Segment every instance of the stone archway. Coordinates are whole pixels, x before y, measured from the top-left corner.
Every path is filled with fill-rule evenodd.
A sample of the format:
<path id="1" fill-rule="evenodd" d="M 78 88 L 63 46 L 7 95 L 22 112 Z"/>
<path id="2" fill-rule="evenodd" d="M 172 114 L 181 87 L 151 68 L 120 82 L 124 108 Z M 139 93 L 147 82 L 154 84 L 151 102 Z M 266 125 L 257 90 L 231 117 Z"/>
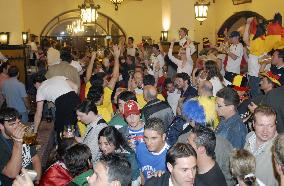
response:
<path id="1" fill-rule="evenodd" d="M 222 25 L 218 31 L 218 35 L 223 34 L 226 28 L 227 28 L 229 33 L 234 30 L 236 30 L 241 29 L 238 31 L 241 31 L 243 29 L 246 22 L 246 19 L 250 17 L 256 17 L 258 19 L 262 19 L 260 20 L 266 21 L 266 19 L 262 16 L 259 14 L 255 12 L 249 11 L 241 11 L 236 13 L 227 19 Z"/>
<path id="2" fill-rule="evenodd" d="M 74 9 L 62 13 L 56 16 L 47 23 L 43 29 L 40 35 L 41 41 L 48 39 L 56 40 L 60 40 L 63 44 L 64 41 L 80 48 L 83 46 L 86 46 L 94 48 L 101 47 L 108 45 L 107 39 L 111 38 L 113 42 L 118 42 L 120 36 L 126 37 L 125 31 L 121 28 L 119 24 L 115 22 L 112 18 L 98 11 L 98 18 L 95 24 L 91 26 L 86 26 L 84 31 L 76 34 L 69 34 L 66 29 L 68 24 L 72 24 L 73 21 L 80 18 L 80 9 Z"/>

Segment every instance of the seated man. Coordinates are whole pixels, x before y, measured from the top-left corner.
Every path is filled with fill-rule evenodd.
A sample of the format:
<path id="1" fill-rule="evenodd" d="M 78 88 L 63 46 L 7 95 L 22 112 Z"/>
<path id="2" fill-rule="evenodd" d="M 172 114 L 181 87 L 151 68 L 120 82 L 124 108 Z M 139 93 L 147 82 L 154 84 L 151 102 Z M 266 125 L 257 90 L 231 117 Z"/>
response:
<path id="1" fill-rule="evenodd" d="M 88 180 L 89 185 L 92 186 L 116 186 L 114 185 L 121 186 L 128 186 L 131 181 L 131 166 L 129 162 L 124 158 L 118 155 L 113 154 L 109 154 L 111 155 L 102 156 L 96 165 L 94 169 L 94 173 Z"/>
<path id="2" fill-rule="evenodd" d="M 254 155 L 256 159 L 256 172 L 255 176 L 261 180 L 265 185 L 273 186 L 278 185 L 276 178 L 274 174 L 274 170 L 272 158 L 272 148 L 274 139 L 277 135 L 276 128 L 276 112 L 270 107 L 260 106 L 254 110 L 254 122 L 253 126 L 255 131 L 249 133 L 246 138 L 246 142 L 244 148 Z"/>
<path id="3" fill-rule="evenodd" d="M 165 162 L 166 158 L 166 154 L 169 148 L 169 147 L 165 140 L 166 136 L 165 131 L 165 127 L 163 121 L 157 118 L 151 118 L 149 119 L 148 119 L 145 126 L 144 127 L 144 142 L 139 143 L 136 148 L 136 153 L 137 159 L 141 173 L 142 173 L 142 184 L 144 179 L 145 180 L 146 180 L 153 176 L 156 172 L 163 172 L 166 170 L 166 166 Z"/>
<path id="4" fill-rule="evenodd" d="M 0 178 L 2 185 L 12 185 L 13 180 L 19 173 L 22 168 L 30 169 L 34 169 L 37 173 L 36 182 L 38 182 L 41 176 L 41 164 L 39 156 L 37 155 L 35 147 L 31 147 L 23 143 L 23 139 L 25 128 L 20 122 L 19 117 L 18 119 L 19 113 L 13 108 L 5 108 L 0 113 L 0 127 L 1 131 L 0 138 L 0 168 L 1 172 L 0 174 Z"/>
<path id="5" fill-rule="evenodd" d="M 199 186 L 204 186 L 208 185 L 213 186 L 227 186 L 227 184 L 224 176 L 218 164 L 214 159 L 215 155 L 216 137 L 214 133 L 211 129 L 204 127 L 200 125 L 196 125 L 193 130 L 189 133 L 188 140 L 189 144 L 194 148 L 197 154 L 197 161 L 198 173 L 196 177 L 196 184 Z"/>
<path id="6" fill-rule="evenodd" d="M 160 177 L 154 177 L 150 179 L 146 182 L 145 186 L 193 186 L 194 182 L 195 182 L 195 178 L 197 166 L 197 155 L 194 149 L 188 144 L 178 143 L 169 149 L 169 150 L 166 157 L 166 164 L 169 171 Z"/>
<path id="7" fill-rule="evenodd" d="M 232 88 L 226 87 L 217 92 L 216 97 L 216 103 L 217 113 L 220 118 L 221 116 L 221 120 L 219 125 L 216 130 L 216 134 L 226 139 L 231 143 L 234 148 L 243 148 L 243 147 L 245 143 L 245 138 L 247 134 L 247 129 L 240 116 L 237 111 L 237 109 L 239 102 L 239 97 L 236 91 L 235 92 Z"/>

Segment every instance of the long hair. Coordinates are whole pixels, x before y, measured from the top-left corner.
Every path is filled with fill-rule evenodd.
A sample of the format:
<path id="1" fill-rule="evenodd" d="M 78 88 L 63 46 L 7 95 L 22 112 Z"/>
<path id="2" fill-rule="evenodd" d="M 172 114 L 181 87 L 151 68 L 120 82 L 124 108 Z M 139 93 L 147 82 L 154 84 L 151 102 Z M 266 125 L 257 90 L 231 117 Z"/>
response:
<path id="1" fill-rule="evenodd" d="M 116 128 L 112 126 L 109 126 L 104 128 L 99 132 L 98 139 L 98 141 L 100 137 L 105 137 L 109 143 L 111 143 L 115 146 L 115 150 L 117 150 L 121 148 L 129 152 L 134 152 L 128 144 L 126 140 L 122 135 Z"/>
<path id="2" fill-rule="evenodd" d="M 207 79 L 205 80 L 209 80 L 214 77 L 217 77 L 221 80 L 219 81 L 223 81 L 223 77 L 220 72 L 215 61 L 211 60 L 209 60 L 205 62 L 205 71 L 206 69 L 208 76 L 207 74 Z"/>

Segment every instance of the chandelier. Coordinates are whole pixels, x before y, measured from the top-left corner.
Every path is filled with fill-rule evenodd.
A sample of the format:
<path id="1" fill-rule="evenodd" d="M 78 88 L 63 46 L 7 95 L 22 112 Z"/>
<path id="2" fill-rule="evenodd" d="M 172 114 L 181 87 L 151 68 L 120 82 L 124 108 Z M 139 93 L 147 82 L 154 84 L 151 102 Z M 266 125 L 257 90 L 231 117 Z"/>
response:
<path id="1" fill-rule="evenodd" d="M 119 3 L 120 4 L 125 0 L 109 0 L 115 5 L 115 9 L 117 12 L 118 8 Z"/>
<path id="2" fill-rule="evenodd" d="M 195 12 L 195 19 L 199 21 L 201 26 L 202 24 L 202 22 L 207 19 L 208 16 L 207 11 L 208 13 L 208 8 L 210 4 L 210 2 L 208 3 L 204 2 L 206 1 L 200 0 L 194 4 Z"/>
<path id="3" fill-rule="evenodd" d="M 96 21 L 98 17 L 98 11 L 97 11 L 100 7 L 100 5 L 95 5 L 93 1 L 94 0 L 84 0 L 84 2 L 83 4 L 78 6 L 80 10 L 81 14 L 80 12 L 81 19 L 84 25 L 91 25 L 95 24 Z"/>
<path id="4" fill-rule="evenodd" d="M 80 19 L 73 21 L 71 24 L 67 25 L 66 29 L 67 33 L 71 34 L 69 35 L 73 34 L 76 34 L 80 32 L 84 32 L 85 31 L 85 27 L 83 23 Z"/>

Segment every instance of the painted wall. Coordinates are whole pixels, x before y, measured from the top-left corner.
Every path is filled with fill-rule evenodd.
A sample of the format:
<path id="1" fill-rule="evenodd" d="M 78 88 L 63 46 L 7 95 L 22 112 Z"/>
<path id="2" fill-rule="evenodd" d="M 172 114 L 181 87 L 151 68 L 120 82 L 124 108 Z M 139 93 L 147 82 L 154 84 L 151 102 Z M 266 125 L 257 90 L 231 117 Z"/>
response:
<path id="1" fill-rule="evenodd" d="M 196 41 L 201 42 L 203 37 L 209 37 L 211 42 L 215 42 L 215 36 L 218 30 L 225 20 L 237 12 L 242 11 L 254 11 L 268 19 L 272 18 L 275 12 L 279 11 L 284 16 L 284 0 L 253 0 L 253 3 L 234 6 L 231 0 L 216 0 L 216 3 L 211 3 L 208 14 L 208 19 L 204 21 L 201 26 L 198 21 L 194 19 L 194 4 L 196 0 L 144 0 L 140 1 L 136 0 L 126 0 L 119 6 L 119 10 L 115 11 L 113 5 L 107 0 L 95 0 L 95 2 L 101 5 L 100 11 L 115 20 L 124 30 L 128 36 L 134 36 L 136 43 L 140 42 L 142 36 L 151 36 L 157 42 L 160 37 L 160 33 L 163 27 L 168 27 L 169 31 L 169 39 L 178 37 L 177 30 L 182 26 L 188 27 L 190 36 Z M 10 42 L 12 44 L 21 43 L 21 32 L 29 30 L 29 32 L 39 35 L 46 24 L 55 16 L 65 11 L 77 8 L 77 6 L 83 2 L 83 0 L 0 0 L 0 31 L 7 31 L 12 32 Z M 166 16 L 169 24 L 165 26 L 164 19 Z"/>
<path id="2" fill-rule="evenodd" d="M 119 6 L 119 10 L 117 11 L 114 10 L 114 5 L 107 0 L 96 0 L 95 3 L 101 5 L 100 11 L 110 17 L 119 24 L 128 36 L 133 36 L 137 43 L 141 41 L 142 36 L 151 36 L 155 41 L 159 40 L 161 29 L 162 31 L 162 15 L 161 0 L 146 0 L 140 1 L 130 0 L 125 1 Z M 31 33 L 39 35 L 42 30 L 47 23 L 53 18 L 57 15 L 65 11 L 77 8 L 79 4 L 82 4 L 83 0 L 24 0 L 24 15 L 25 29 L 30 29 Z"/>
<path id="3" fill-rule="evenodd" d="M 10 32 L 10 45 L 13 45 L 22 44 L 22 33 L 24 30 L 23 11 L 23 4 L 22 0 L 0 0 L 0 32 Z"/>

